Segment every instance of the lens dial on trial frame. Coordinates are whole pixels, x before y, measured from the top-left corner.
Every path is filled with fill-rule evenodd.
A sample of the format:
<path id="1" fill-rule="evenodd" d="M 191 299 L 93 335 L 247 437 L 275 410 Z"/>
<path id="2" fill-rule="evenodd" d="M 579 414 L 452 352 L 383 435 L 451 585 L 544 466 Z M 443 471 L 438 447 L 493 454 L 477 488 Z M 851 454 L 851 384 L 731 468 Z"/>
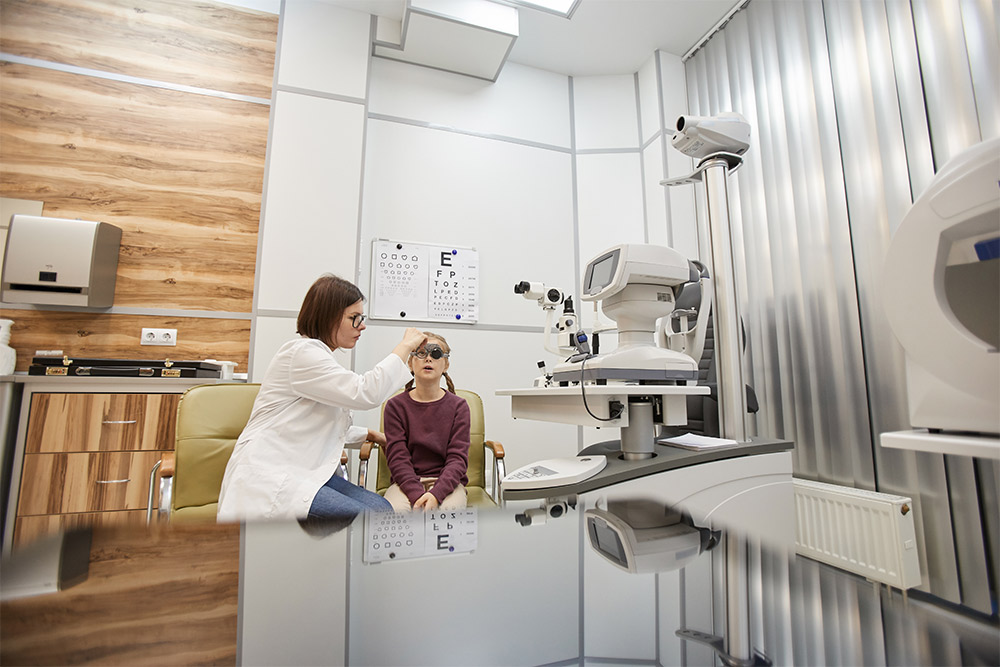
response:
<path id="1" fill-rule="evenodd" d="M 430 344 L 410 354 L 422 360 L 427 358 L 429 356 L 433 359 L 448 358 L 449 354 L 444 352 L 440 346 L 435 344 Z"/>

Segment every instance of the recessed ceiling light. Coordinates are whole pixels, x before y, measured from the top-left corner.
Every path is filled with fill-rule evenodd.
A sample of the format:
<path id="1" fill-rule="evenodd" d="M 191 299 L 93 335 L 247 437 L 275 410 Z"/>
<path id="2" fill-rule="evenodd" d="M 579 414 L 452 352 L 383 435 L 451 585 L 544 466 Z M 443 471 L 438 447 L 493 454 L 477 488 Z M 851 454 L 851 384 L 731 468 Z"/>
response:
<path id="1" fill-rule="evenodd" d="M 579 4 L 581 0 L 502 0 L 508 4 L 527 8 L 540 10 L 558 15 L 566 18 L 570 18 Z"/>

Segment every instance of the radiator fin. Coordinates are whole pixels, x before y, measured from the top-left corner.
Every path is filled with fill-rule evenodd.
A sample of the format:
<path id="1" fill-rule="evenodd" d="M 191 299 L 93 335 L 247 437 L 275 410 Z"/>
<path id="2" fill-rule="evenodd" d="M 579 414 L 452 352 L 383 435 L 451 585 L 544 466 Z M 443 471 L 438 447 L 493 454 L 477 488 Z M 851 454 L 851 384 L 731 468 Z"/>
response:
<path id="1" fill-rule="evenodd" d="M 922 581 L 916 544 L 911 498 L 794 478 L 794 490 L 796 513 L 796 553 L 817 560 L 903 590 L 920 585 Z"/>

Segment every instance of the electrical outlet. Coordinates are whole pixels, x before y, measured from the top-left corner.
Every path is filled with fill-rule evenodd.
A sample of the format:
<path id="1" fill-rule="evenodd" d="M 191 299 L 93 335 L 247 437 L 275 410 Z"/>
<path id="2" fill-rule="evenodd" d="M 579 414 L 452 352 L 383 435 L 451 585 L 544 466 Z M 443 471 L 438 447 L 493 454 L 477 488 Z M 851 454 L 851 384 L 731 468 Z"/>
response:
<path id="1" fill-rule="evenodd" d="M 177 329 L 143 328 L 141 332 L 141 345 L 175 346 L 177 337 Z"/>

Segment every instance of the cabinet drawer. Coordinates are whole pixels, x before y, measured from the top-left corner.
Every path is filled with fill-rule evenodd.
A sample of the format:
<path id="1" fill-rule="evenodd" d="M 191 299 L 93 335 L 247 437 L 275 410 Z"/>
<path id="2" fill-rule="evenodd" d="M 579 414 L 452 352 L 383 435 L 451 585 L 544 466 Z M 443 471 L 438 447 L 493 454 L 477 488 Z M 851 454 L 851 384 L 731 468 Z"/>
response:
<path id="1" fill-rule="evenodd" d="M 37 393 L 32 396 L 25 448 L 26 453 L 137 450 L 161 450 L 173 448 L 177 407 L 181 394 L 137 394 Z"/>
<path id="2" fill-rule="evenodd" d="M 17 518 L 14 534 L 14 545 L 20 545 L 27 544 L 47 535 L 55 534 L 62 530 L 67 530 L 87 526 L 126 526 L 130 528 L 137 528 L 145 526 L 146 518 L 145 510 L 124 511 L 30 516 Z"/>
<path id="3" fill-rule="evenodd" d="M 163 453 L 158 451 L 129 452 L 48 454 L 25 454 L 17 512 L 17 516 L 134 509 L 145 509 L 147 501 L 150 471 Z"/>

